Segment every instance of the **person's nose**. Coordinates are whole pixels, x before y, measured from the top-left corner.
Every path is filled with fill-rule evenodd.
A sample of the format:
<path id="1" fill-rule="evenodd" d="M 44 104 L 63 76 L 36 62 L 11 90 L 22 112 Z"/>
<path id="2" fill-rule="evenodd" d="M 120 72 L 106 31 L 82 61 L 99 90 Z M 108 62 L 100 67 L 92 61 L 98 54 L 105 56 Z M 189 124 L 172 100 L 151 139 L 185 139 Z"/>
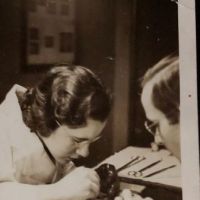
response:
<path id="1" fill-rule="evenodd" d="M 81 145 L 77 148 L 76 153 L 78 155 L 82 157 L 87 157 L 89 154 L 89 144 L 87 143 L 83 143 L 85 144 L 79 144 Z"/>
<path id="2" fill-rule="evenodd" d="M 159 129 L 157 127 L 156 132 L 154 138 L 154 142 L 159 145 L 159 144 L 163 144 L 163 141 L 161 137 Z"/>

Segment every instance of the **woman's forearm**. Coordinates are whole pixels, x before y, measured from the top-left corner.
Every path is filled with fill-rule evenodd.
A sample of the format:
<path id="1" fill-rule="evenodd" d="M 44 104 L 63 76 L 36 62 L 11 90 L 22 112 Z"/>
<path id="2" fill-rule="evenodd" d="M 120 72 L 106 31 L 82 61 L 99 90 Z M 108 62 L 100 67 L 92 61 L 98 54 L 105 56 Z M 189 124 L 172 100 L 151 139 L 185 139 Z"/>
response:
<path id="1" fill-rule="evenodd" d="M 3 182 L 5 183 L 0 183 L 0 199 L 5 200 L 7 199 L 12 200 L 55 200 L 65 200 L 69 199 L 66 197 L 66 199 L 63 199 L 59 197 L 59 193 L 60 192 L 56 191 L 55 186 L 54 184 L 44 185 L 33 185 L 23 184 L 15 182 Z"/>
<path id="2" fill-rule="evenodd" d="M 14 182 L 4 182 L 0 183 L 0 200 L 56 200 L 81 200 L 92 199 L 96 198 L 99 193 L 100 186 L 99 184 L 100 182 L 98 174 L 92 169 L 87 168 L 83 167 L 78 167 L 66 176 L 61 179 L 57 182 L 52 184 L 40 185 L 33 185 L 25 184 Z"/>

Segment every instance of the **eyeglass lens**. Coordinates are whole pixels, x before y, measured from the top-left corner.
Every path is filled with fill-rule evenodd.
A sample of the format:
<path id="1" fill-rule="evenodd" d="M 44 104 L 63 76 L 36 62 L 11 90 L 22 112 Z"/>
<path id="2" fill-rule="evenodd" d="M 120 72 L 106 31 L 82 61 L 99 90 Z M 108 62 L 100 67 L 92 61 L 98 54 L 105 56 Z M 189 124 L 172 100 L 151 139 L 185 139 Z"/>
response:
<path id="1" fill-rule="evenodd" d="M 149 133 L 150 133 L 154 136 L 155 136 L 158 126 L 159 125 L 155 122 L 152 122 L 147 120 L 146 122 L 145 120 L 145 125 L 144 123 L 145 127 Z"/>

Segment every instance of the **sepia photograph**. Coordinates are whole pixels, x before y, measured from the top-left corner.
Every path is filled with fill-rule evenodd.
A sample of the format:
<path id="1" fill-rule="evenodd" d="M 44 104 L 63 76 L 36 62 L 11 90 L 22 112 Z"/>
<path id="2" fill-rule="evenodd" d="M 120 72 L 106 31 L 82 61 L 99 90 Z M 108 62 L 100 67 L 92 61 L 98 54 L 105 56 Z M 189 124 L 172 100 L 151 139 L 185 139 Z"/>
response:
<path id="1" fill-rule="evenodd" d="M 11 1 L 0 1 L 1 16 L 0 47 L 0 126 L 0 199 L 5 200 L 156 200 L 198 200 L 200 195 L 199 142 L 197 84 L 197 57 L 195 0 L 15 0 Z"/>

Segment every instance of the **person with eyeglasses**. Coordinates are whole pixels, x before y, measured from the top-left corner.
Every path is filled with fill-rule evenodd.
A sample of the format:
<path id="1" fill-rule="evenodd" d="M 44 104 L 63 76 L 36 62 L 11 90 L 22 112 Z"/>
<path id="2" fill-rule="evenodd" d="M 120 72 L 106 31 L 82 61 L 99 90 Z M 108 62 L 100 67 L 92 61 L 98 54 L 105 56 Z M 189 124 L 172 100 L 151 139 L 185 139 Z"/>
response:
<path id="1" fill-rule="evenodd" d="M 158 150 L 162 148 L 163 147 L 164 147 L 162 140 L 158 133 L 157 129 L 158 127 L 158 123 L 156 122 L 152 122 L 148 120 L 147 119 L 144 123 L 144 126 L 148 133 L 149 133 L 154 137 L 154 141 L 152 142 L 151 143 L 151 147 L 152 151 L 160 151 Z"/>
<path id="2" fill-rule="evenodd" d="M 160 61 L 152 68 L 147 71 L 143 79 L 142 84 L 142 91 L 141 100 L 147 119 L 145 126 L 148 131 L 153 134 L 156 140 L 163 143 L 169 151 L 173 153 L 180 161 L 180 128 L 179 124 L 180 112 L 180 103 L 179 68 L 179 64 L 178 57 L 173 56 L 169 56 L 164 58 Z"/>
<path id="3" fill-rule="evenodd" d="M 178 56 L 171 56 L 171 55 L 162 59 L 145 73 L 142 80 L 142 87 L 141 102 L 143 106 L 146 116 L 147 120 L 144 124 L 148 132 L 155 137 L 155 142 L 162 142 L 171 153 L 181 160 L 180 151 L 180 126 L 179 122 L 180 118 L 180 94 L 179 71 L 179 63 Z M 130 190 L 127 190 L 114 200 L 143 200 L 152 199 L 148 197 L 144 198 L 136 194 L 132 194 Z"/>
<path id="4" fill-rule="evenodd" d="M 101 138 L 101 133 L 106 123 L 111 107 L 111 97 L 97 76 L 87 68 L 80 66 L 56 66 L 49 70 L 40 83 L 34 87 L 27 89 L 18 85 L 14 85 L 8 93 L 0 106 L 0 122 L 1 126 L 0 133 L 0 199 L 19 200 L 27 199 L 32 200 L 48 200 L 57 199 L 61 200 L 76 199 L 88 199 L 95 198 L 99 193 L 99 176 L 95 170 L 84 167 L 75 167 L 72 161 L 79 158 L 88 156 L 90 144 Z"/>

